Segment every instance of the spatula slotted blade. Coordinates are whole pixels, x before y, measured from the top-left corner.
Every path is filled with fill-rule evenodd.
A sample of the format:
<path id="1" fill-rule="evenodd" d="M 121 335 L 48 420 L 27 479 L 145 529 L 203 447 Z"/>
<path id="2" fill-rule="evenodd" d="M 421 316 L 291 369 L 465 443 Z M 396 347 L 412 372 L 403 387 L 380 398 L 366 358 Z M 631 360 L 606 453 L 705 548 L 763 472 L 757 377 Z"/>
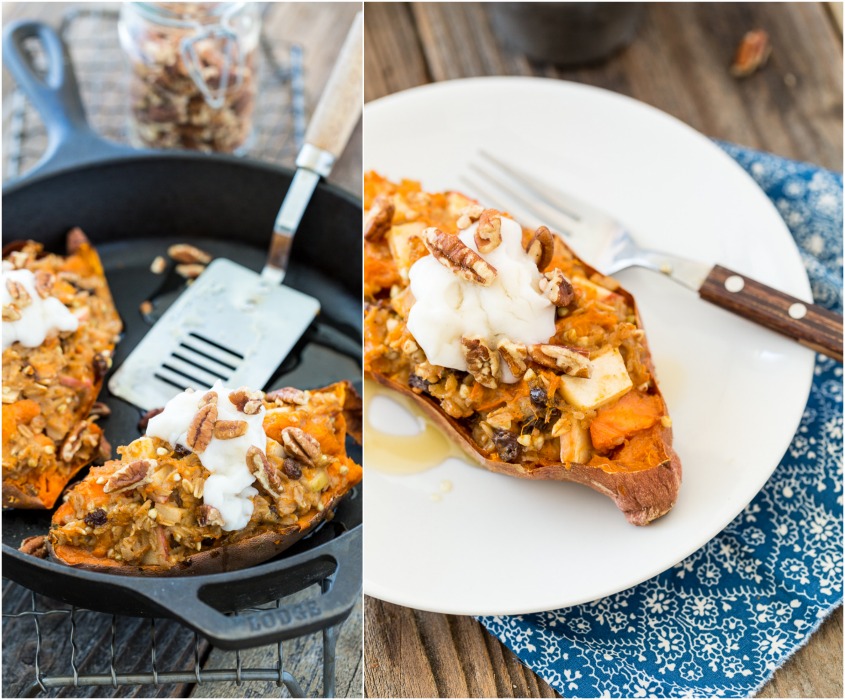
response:
<path id="1" fill-rule="evenodd" d="M 319 300 L 287 287 L 269 283 L 258 274 L 226 259 L 216 259 L 163 315 L 112 376 L 108 386 L 113 394 L 146 411 L 163 406 L 169 399 L 189 387 L 199 390 L 211 387 L 218 379 L 233 388 L 247 386 L 253 389 L 262 388 L 320 311 Z"/>

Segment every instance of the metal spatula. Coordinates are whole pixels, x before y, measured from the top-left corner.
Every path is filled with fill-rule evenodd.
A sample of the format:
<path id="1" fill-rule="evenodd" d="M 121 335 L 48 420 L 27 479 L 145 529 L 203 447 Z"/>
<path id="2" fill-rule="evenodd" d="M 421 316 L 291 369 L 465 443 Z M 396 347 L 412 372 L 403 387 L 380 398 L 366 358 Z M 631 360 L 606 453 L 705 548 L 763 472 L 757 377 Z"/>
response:
<path id="1" fill-rule="evenodd" d="M 230 386 L 263 387 L 320 311 L 319 300 L 282 285 L 294 236 L 319 179 L 328 175 L 337 157 L 341 154 L 360 115 L 363 103 L 362 80 L 363 24 L 360 12 L 350 29 L 328 83 L 316 109 L 296 161 L 297 170 L 276 219 L 266 264 L 260 275 L 227 259 L 214 260 L 158 321 L 109 380 L 110 391 L 145 411 L 161 406 L 186 387 L 207 388 L 219 379 Z"/>

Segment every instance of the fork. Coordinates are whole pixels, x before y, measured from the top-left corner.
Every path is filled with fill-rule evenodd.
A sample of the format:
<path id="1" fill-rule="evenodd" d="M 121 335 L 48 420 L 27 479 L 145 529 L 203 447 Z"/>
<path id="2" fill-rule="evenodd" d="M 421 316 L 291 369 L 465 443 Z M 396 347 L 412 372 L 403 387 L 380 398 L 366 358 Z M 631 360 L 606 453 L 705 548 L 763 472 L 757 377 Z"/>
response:
<path id="1" fill-rule="evenodd" d="M 658 272 L 698 293 L 701 298 L 756 323 L 794 339 L 811 349 L 843 362 L 843 329 L 842 316 L 817 305 L 807 303 L 720 265 L 711 265 L 672 254 L 641 247 L 625 225 L 608 214 L 570 194 L 559 191 L 534 176 L 483 151 L 478 151 L 485 165 L 470 163 L 469 167 L 475 177 L 466 174 L 460 179 L 492 204 L 519 217 L 520 212 L 526 212 L 555 229 L 571 242 L 581 256 L 603 274 L 612 275 L 631 267 L 639 267 Z M 486 183 L 482 186 L 476 176 Z"/>

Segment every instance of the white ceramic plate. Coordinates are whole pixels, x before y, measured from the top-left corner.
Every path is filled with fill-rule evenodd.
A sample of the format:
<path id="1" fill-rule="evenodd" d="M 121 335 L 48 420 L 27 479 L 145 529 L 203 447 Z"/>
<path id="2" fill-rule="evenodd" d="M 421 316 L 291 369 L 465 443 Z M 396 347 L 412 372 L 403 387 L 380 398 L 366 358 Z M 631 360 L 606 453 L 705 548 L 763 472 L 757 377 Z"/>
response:
<path id="1" fill-rule="evenodd" d="M 699 300 L 695 294 L 654 273 L 630 269 L 617 277 L 637 298 L 655 360 L 658 378 L 674 422 L 675 448 L 683 462 L 683 483 L 677 504 L 669 514 L 645 529 L 629 525 L 609 499 L 576 484 L 523 481 L 491 473 L 451 458 L 435 469 L 412 475 L 388 475 L 370 467 L 367 472 L 364 587 L 367 594 L 394 603 L 431 611 L 459 614 L 516 614 L 552 609 L 590 601 L 626 589 L 673 566 L 720 532 L 755 496 L 780 461 L 798 426 L 811 384 L 815 354 L 808 349 Z M 458 189 L 471 193 L 458 179 L 481 147 L 608 211 L 627 223 L 644 245 L 727 266 L 810 302 L 810 287 L 793 240 L 774 207 L 749 176 L 714 144 L 691 128 L 654 108 L 608 91 L 560 81 L 518 78 L 487 78 L 440 83 L 392 95 L 365 106 L 365 166 L 389 177 L 419 179 L 427 190 Z M 431 499 L 445 479 L 454 485 L 438 502 Z"/>

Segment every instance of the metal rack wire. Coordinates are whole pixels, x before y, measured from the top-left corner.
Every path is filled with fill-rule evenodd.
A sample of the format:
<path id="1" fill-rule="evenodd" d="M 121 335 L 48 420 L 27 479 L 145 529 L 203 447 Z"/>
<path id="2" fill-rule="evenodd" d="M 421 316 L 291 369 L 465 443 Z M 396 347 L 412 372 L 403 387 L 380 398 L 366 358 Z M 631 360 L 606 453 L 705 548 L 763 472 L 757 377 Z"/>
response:
<path id="1" fill-rule="evenodd" d="M 108 139 L 128 144 L 129 96 L 128 65 L 118 41 L 117 27 L 118 13 L 115 9 L 83 6 L 72 10 L 64 16 L 60 29 L 61 36 L 68 44 L 89 122 L 96 132 Z M 303 142 L 307 119 L 303 73 L 303 51 L 297 44 L 270 40 L 262 33 L 257 110 L 254 115 L 254 134 L 246 153 L 276 164 L 291 165 Z M 9 116 L 4 119 L 6 152 L 4 162 L 4 179 L 13 179 L 24 174 L 37 163 L 47 147 L 47 134 L 40 117 L 19 89 L 15 89 L 8 101 Z M 266 3 L 264 12 L 272 12 L 273 3 Z"/>
<path id="2" fill-rule="evenodd" d="M 6 639 L 7 625 L 15 627 L 15 634 L 21 634 L 20 621 L 31 621 L 35 642 L 33 661 L 34 681 L 24 694 L 29 697 L 66 688 L 139 686 L 162 686 L 178 684 L 203 685 L 220 682 L 272 682 L 293 697 L 305 697 L 302 685 L 285 668 L 282 641 L 275 645 L 275 664 L 258 668 L 244 664 L 242 651 L 225 652 L 223 668 L 203 668 L 213 648 L 196 633 L 183 632 L 193 636 L 193 658 L 190 667 L 173 669 L 162 663 L 157 650 L 157 627 L 179 624 L 171 620 L 131 621 L 139 629 L 146 625 L 149 631 L 149 669 L 127 672 L 122 664 L 121 626 L 130 626 L 130 619 L 67 606 L 29 592 L 29 608 L 5 613 L 6 601 L 12 598 L 18 584 L 11 584 L 4 599 L 3 627 Z M 88 118 L 94 130 L 109 139 L 128 144 L 128 88 L 124 60 L 116 34 L 117 11 L 92 6 L 72 10 L 65 16 L 59 31 L 69 46 Z M 262 65 L 259 81 L 259 104 L 255 114 L 254 139 L 247 154 L 260 154 L 261 160 L 290 165 L 304 140 L 306 121 L 302 51 L 299 46 L 261 38 Z M 6 105 L 4 179 L 20 177 L 36 164 L 47 147 L 47 135 L 39 116 L 20 90 L 13 91 Z M 335 655 L 339 626 L 322 629 L 322 697 L 334 697 L 336 688 Z M 94 625 L 111 625 L 109 648 L 94 659 L 80 659 L 80 618 L 84 618 L 89 629 Z M 59 658 L 43 652 L 55 635 L 69 637 L 70 657 Z M 247 608 L 240 613 L 281 606 L 290 596 L 258 608 Z M 321 592 L 326 592 L 331 584 L 327 578 L 321 585 Z M 272 12 L 272 2 L 265 9 Z"/>

